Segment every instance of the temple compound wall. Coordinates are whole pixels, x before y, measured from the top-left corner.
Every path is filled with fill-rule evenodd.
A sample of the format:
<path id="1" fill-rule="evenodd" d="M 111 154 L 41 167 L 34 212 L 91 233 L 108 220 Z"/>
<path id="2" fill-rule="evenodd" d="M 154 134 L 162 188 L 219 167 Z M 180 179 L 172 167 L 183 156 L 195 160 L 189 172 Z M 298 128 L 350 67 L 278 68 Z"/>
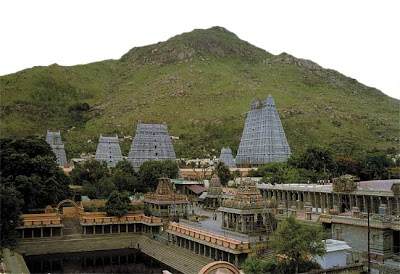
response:
<path id="1" fill-rule="evenodd" d="M 57 164 L 61 166 L 65 166 L 67 165 L 67 161 L 66 154 L 63 142 L 62 141 L 60 131 L 56 132 L 52 132 L 48 131 L 47 130 L 46 141 L 49 144 L 53 151 L 56 156 L 57 162 Z"/>
<path id="2" fill-rule="evenodd" d="M 217 261 L 225 261 L 238 266 L 246 259 L 248 254 L 252 252 L 249 242 L 240 241 L 235 239 L 226 237 L 203 230 L 173 222 L 170 222 L 167 230 L 169 243 L 188 250 L 196 254 L 213 259 Z"/>
<path id="3" fill-rule="evenodd" d="M 108 167 L 115 167 L 117 163 L 123 159 L 119 143 L 118 136 L 112 137 L 106 137 L 101 135 L 103 134 L 100 134 L 99 140 L 96 152 L 95 159 L 99 161 L 103 161 L 106 162 Z"/>
<path id="4" fill-rule="evenodd" d="M 241 139 L 236 158 L 236 165 L 239 167 L 257 167 L 272 162 L 282 162 L 289 158 L 291 153 L 277 109 L 275 107 L 275 102 L 270 94 L 268 98 L 261 101 L 253 100 L 250 105 L 250 109 L 247 116 Z"/>
<path id="5" fill-rule="evenodd" d="M 153 160 L 161 161 L 164 160 L 171 160 L 175 161 L 176 157 L 171 138 L 169 137 L 168 133 L 168 129 L 166 124 L 143 124 L 139 121 L 137 125 L 136 133 L 132 143 L 128 158 L 128 159 L 132 164 L 134 168 L 138 169 L 144 161 Z"/>
<path id="6" fill-rule="evenodd" d="M 366 181 L 359 182 L 347 181 L 342 178 L 342 180 L 334 180 L 333 184 L 318 185 L 314 184 L 290 184 L 282 185 L 260 184 L 258 186 L 265 200 L 275 200 L 278 205 L 278 218 L 289 215 L 293 215 L 311 224 L 322 223 L 330 238 L 345 241 L 357 252 L 364 254 L 367 252 L 368 210 L 370 218 L 369 224 L 370 234 L 370 252 L 376 260 L 383 260 L 396 254 L 400 254 L 400 220 L 399 216 L 400 208 L 400 197 L 398 189 L 400 185 L 400 180 Z"/>

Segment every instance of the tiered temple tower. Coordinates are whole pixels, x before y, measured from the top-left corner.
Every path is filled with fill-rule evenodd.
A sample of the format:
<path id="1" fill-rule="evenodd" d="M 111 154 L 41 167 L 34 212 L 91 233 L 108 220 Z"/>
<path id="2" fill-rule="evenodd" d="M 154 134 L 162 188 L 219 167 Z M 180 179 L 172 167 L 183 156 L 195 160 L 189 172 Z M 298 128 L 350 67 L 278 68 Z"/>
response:
<path id="1" fill-rule="evenodd" d="M 138 169 L 144 161 L 153 160 L 171 160 L 175 161 L 176 157 L 172 142 L 168 134 L 167 124 L 143 124 L 139 121 L 137 127 L 136 134 L 132 143 L 128 158 L 132 164 L 134 168 Z"/>
<path id="2" fill-rule="evenodd" d="M 222 184 L 221 186 L 220 180 L 216 174 L 214 174 L 211 179 L 210 182 L 209 187 L 204 203 L 206 208 L 216 209 L 220 206 L 222 199 Z"/>
<path id="3" fill-rule="evenodd" d="M 48 131 L 47 130 L 46 141 L 51 147 L 53 151 L 56 156 L 58 165 L 62 166 L 66 166 L 67 165 L 67 161 L 66 154 L 64 146 L 62 142 L 60 131 L 56 132 L 52 132 Z"/>
<path id="4" fill-rule="evenodd" d="M 230 168 L 236 168 L 236 166 L 235 159 L 233 158 L 231 149 L 228 147 L 226 148 L 222 148 L 219 160 L 221 162 L 228 166 Z"/>
<path id="5" fill-rule="evenodd" d="M 188 206 L 189 202 L 187 196 L 182 194 L 177 194 L 176 191 L 171 183 L 169 178 L 163 175 L 159 178 L 159 182 L 155 192 L 149 192 L 145 194 L 144 198 L 144 202 L 145 208 L 149 211 L 152 216 L 162 217 L 177 216 L 187 215 Z"/>
<path id="6" fill-rule="evenodd" d="M 248 179 L 243 181 L 242 181 L 237 193 L 234 198 L 224 200 L 221 206 L 218 210 L 222 212 L 222 228 L 224 229 L 231 230 L 242 233 L 252 233 L 265 232 L 266 228 L 263 223 L 263 210 L 266 204 L 262 197 L 258 188 L 253 180 Z"/>
<path id="7" fill-rule="evenodd" d="M 106 162 L 108 167 L 114 167 L 117 163 L 123 159 L 121 151 L 119 144 L 118 136 L 112 137 L 105 137 L 100 134 L 100 136 L 96 152 L 95 159 L 100 161 L 104 161 Z"/>
<path id="8" fill-rule="evenodd" d="M 261 101 L 256 100 L 252 100 L 245 124 L 236 159 L 236 165 L 239 167 L 257 167 L 272 162 L 281 162 L 290 157 L 291 151 L 285 135 L 279 115 L 275 106 L 275 102 L 270 94 L 268 98 Z"/>

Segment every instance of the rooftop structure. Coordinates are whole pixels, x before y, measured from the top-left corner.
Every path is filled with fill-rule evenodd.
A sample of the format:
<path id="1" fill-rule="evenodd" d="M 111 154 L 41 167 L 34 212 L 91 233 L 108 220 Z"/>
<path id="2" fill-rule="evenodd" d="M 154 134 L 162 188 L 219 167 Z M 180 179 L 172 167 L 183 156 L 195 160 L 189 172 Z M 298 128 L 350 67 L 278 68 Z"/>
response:
<path id="1" fill-rule="evenodd" d="M 176 157 L 172 142 L 168 134 L 167 124 L 143 124 L 139 121 L 137 125 L 136 135 L 135 136 L 132 143 L 128 158 L 129 160 L 136 169 L 140 167 L 143 162 L 150 160 L 156 160 L 160 161 L 165 160 L 171 160 L 175 161 Z"/>
<path id="2" fill-rule="evenodd" d="M 209 188 L 207 193 L 204 197 L 204 203 L 206 208 L 210 208 L 214 209 L 219 207 L 221 205 L 222 197 L 222 186 L 218 177 L 215 173 L 211 179 L 209 184 Z"/>
<path id="3" fill-rule="evenodd" d="M 177 194 L 176 191 L 171 183 L 169 178 L 163 176 L 159 178 L 159 182 L 157 188 L 155 192 L 150 192 L 145 194 L 144 199 L 145 207 L 153 216 L 164 217 L 172 216 L 176 214 L 181 215 L 187 215 L 187 205 L 189 204 L 188 197 L 182 194 Z"/>
<path id="4" fill-rule="evenodd" d="M 253 99 L 250 105 L 250 109 L 247 116 L 243 132 L 236 159 L 236 165 L 239 167 L 256 167 L 272 162 L 280 162 L 284 161 L 289 157 L 291 153 L 277 109 L 275 107 L 275 102 L 270 94 L 267 99 L 260 101 Z"/>
<path id="5" fill-rule="evenodd" d="M 122 156 L 121 150 L 119 145 L 118 136 L 112 137 L 105 137 L 100 134 L 99 142 L 97 148 L 95 158 L 97 160 L 106 162 L 108 167 L 115 167 L 116 164 L 123 159 Z"/>
<path id="6" fill-rule="evenodd" d="M 219 161 L 223 163 L 230 168 L 236 168 L 236 166 L 235 159 L 233 158 L 231 149 L 228 147 L 226 148 L 222 148 L 220 156 Z"/>
<path id="7" fill-rule="evenodd" d="M 47 130 L 46 141 L 51 147 L 57 159 L 57 164 L 61 166 L 65 166 L 67 165 L 67 161 L 66 154 L 63 142 L 62 141 L 60 131 L 56 132 L 52 132 L 48 131 Z"/>
<path id="8" fill-rule="evenodd" d="M 222 228 L 243 233 L 266 232 L 266 228 L 263 223 L 263 211 L 266 204 L 261 194 L 254 181 L 249 179 L 247 179 L 242 182 L 240 187 L 234 198 L 224 200 L 218 210 L 222 212 Z"/>

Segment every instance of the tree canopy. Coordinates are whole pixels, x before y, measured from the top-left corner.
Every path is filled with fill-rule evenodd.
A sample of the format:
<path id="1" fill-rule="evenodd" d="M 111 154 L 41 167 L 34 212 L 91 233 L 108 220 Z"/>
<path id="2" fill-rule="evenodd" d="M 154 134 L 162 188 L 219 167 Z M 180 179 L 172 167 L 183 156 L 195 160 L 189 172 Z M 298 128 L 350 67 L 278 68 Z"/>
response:
<path id="1" fill-rule="evenodd" d="M 16 242 L 16 233 L 15 228 L 18 224 L 20 214 L 30 209 L 43 208 L 47 205 L 56 205 L 59 201 L 70 197 L 69 182 L 69 178 L 59 167 L 56 162 L 56 158 L 49 145 L 44 140 L 34 137 L 28 137 L 30 138 L 13 140 L 9 139 L 0 139 L 0 164 L 1 228 L 1 247 L 13 247 Z"/>
<path id="2" fill-rule="evenodd" d="M 107 213 L 108 216 L 115 216 L 120 217 L 127 213 L 132 207 L 130 202 L 129 195 L 127 192 L 122 192 L 122 193 L 115 190 L 110 194 L 110 195 L 107 200 L 105 209 Z"/>
<path id="3" fill-rule="evenodd" d="M 230 171 L 229 167 L 222 162 L 219 162 L 217 165 L 215 170 L 218 177 L 219 177 L 220 181 L 223 186 L 226 186 L 228 182 L 232 177 L 230 173 Z"/>
<path id="4" fill-rule="evenodd" d="M 318 226 L 310 226 L 300 223 L 294 216 L 290 216 L 283 221 L 275 232 L 272 237 L 271 246 L 277 253 L 287 256 L 289 262 L 293 262 L 297 273 L 302 260 L 307 260 L 307 256 L 317 255 L 322 256 L 325 254 L 325 246 L 323 242 L 324 234 L 322 227 Z"/>
<path id="5" fill-rule="evenodd" d="M 143 163 L 140 168 L 138 174 L 138 191 L 146 192 L 150 189 L 154 190 L 157 186 L 159 177 L 164 173 L 167 177 L 173 179 L 178 177 L 179 169 L 177 163 L 171 160 L 159 161 L 150 160 Z"/>
<path id="6" fill-rule="evenodd" d="M 9 187 L 13 187 L 20 193 L 23 200 L 24 200 L 23 211 L 35 208 L 44 208 L 47 204 L 55 205 L 61 200 L 70 197 L 70 192 L 69 187 L 70 179 L 60 168 L 56 162 L 56 158 L 50 147 L 44 140 L 34 137 L 16 140 L 4 139 L 0 139 L 1 175 L 1 184 Z"/>

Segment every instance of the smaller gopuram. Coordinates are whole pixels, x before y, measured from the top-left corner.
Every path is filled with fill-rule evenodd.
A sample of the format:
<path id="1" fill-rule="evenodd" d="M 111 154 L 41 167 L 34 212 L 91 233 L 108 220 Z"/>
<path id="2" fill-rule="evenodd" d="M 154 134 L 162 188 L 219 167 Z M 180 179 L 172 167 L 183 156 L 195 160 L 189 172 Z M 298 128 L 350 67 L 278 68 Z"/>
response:
<path id="1" fill-rule="evenodd" d="M 128 159 L 136 170 L 146 161 L 151 160 L 161 161 L 165 160 L 169 160 L 176 161 L 176 156 L 170 136 L 168 134 L 168 129 L 166 124 L 143 124 L 139 121 L 137 125 L 136 133 L 134 138 L 129 152 Z"/>
<path id="2" fill-rule="evenodd" d="M 238 232 L 247 234 L 252 233 L 266 232 L 266 228 L 263 222 L 263 210 L 265 206 L 265 201 L 256 186 L 256 184 L 253 180 L 247 179 L 242 181 L 237 193 L 234 198 L 227 199 L 223 201 L 221 207 L 217 210 L 222 212 L 222 229 L 232 230 Z"/>
<path id="3" fill-rule="evenodd" d="M 46 141 L 50 146 L 52 150 L 56 156 L 57 162 L 57 164 L 61 166 L 65 166 L 67 165 L 67 161 L 66 154 L 63 142 L 62 141 L 60 131 L 56 132 L 52 132 L 48 131 L 47 130 Z"/>
<path id="4" fill-rule="evenodd" d="M 187 215 L 188 207 L 189 203 L 187 195 L 177 194 L 173 184 L 171 184 L 170 179 L 163 175 L 159 178 L 159 182 L 155 192 L 150 192 L 145 194 L 144 199 L 145 209 L 149 211 L 152 216 L 162 217 L 179 216 L 183 216 Z"/>
<path id="5" fill-rule="evenodd" d="M 120 161 L 121 161 L 123 157 L 122 156 L 121 150 L 119 145 L 118 136 L 112 137 L 105 137 L 100 134 L 100 136 L 96 152 L 95 159 L 99 161 L 104 161 L 106 162 L 108 167 L 115 167 L 116 163 Z"/>
<path id="6" fill-rule="evenodd" d="M 232 150 L 228 147 L 226 148 L 222 148 L 220 156 L 219 161 L 223 163 L 230 168 L 235 168 L 237 167 L 235 161 L 235 160 L 232 155 Z"/>
<path id="7" fill-rule="evenodd" d="M 209 188 L 207 193 L 204 199 L 204 204 L 206 208 L 215 209 L 219 207 L 220 207 L 222 199 L 222 186 L 220 182 L 220 180 L 216 174 L 214 174 L 211 179 L 209 184 Z"/>

